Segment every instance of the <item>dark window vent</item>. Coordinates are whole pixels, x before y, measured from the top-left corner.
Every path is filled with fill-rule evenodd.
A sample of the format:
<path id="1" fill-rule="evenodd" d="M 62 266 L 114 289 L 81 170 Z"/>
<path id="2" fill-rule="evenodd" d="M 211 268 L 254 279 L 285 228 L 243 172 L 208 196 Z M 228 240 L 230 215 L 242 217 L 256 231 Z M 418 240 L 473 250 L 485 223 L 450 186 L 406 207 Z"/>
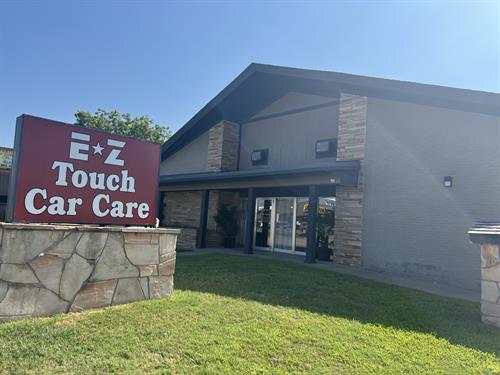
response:
<path id="1" fill-rule="evenodd" d="M 267 149 L 262 149 L 260 150 L 256 150 L 252 151 L 251 155 L 251 159 L 252 165 L 267 165 L 268 163 L 268 158 L 269 150 Z"/>
<path id="2" fill-rule="evenodd" d="M 337 153 L 337 139 L 327 139 L 323 140 L 320 140 L 316 141 L 316 158 L 332 157 L 336 157 Z"/>

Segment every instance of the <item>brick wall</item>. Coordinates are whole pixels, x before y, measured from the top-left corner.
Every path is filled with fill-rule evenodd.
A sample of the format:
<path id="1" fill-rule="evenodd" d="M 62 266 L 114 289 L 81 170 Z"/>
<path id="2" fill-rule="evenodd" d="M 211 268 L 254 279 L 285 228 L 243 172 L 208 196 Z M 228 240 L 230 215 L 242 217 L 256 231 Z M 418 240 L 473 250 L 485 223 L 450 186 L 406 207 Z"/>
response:
<path id="1" fill-rule="evenodd" d="M 361 164 L 357 187 L 337 186 L 336 192 L 335 240 L 333 258 L 336 263 L 354 266 L 359 266 L 361 262 L 363 210 L 363 162 L 365 155 L 365 144 L 367 97 L 341 93 L 339 109 L 339 123 L 337 153 L 337 161 L 360 160 Z"/>
<path id="2" fill-rule="evenodd" d="M 239 138 L 239 125 L 228 121 L 222 121 L 209 130 L 207 170 L 212 171 L 228 171 L 237 169 L 238 148 Z"/>
<path id="3" fill-rule="evenodd" d="M 181 233 L 178 238 L 178 249 L 192 249 L 196 248 L 197 231 L 199 227 L 202 194 L 199 190 L 195 192 L 166 192 L 164 207 L 164 222 L 162 226 L 182 228 Z M 237 166 L 239 135 L 239 125 L 228 121 L 221 121 L 209 130 L 209 135 L 207 157 L 207 170 L 215 172 L 236 170 Z M 216 191 L 210 191 L 207 222 L 207 230 L 206 243 L 207 247 L 219 247 L 223 246 L 224 235 L 221 229 L 217 225 L 214 218 L 220 205 L 239 205 L 239 193 Z"/>
<path id="4" fill-rule="evenodd" d="M 224 234 L 222 230 L 218 226 L 215 221 L 214 217 L 217 213 L 217 208 L 221 206 L 221 205 L 234 206 L 238 207 L 240 198 L 238 193 L 233 192 L 215 191 L 211 191 L 209 195 L 209 202 L 207 222 L 207 247 L 222 247 L 224 239 Z"/>
<path id="5" fill-rule="evenodd" d="M 238 124 L 226 121 L 222 121 L 209 130 L 207 170 L 212 171 L 229 171 L 237 169 L 239 134 L 240 129 Z M 209 195 L 209 201 L 207 223 L 207 232 L 206 243 L 207 247 L 219 247 L 223 246 L 224 235 L 222 231 L 215 222 L 214 217 L 217 213 L 217 208 L 223 205 L 239 205 L 239 193 L 216 191 L 211 191 Z"/>
<path id="6" fill-rule="evenodd" d="M 164 198 L 164 222 L 161 224 L 166 227 L 181 228 L 181 232 L 177 241 L 177 248 L 181 250 L 190 250 L 196 248 L 197 235 L 200 222 L 202 192 L 198 191 L 192 192 L 166 192 Z M 210 191 L 209 198 L 209 204 L 207 218 L 207 236 L 206 243 L 207 247 L 219 247 L 223 246 L 224 235 L 221 229 L 216 224 L 214 217 L 217 213 L 217 209 L 220 205 L 239 206 L 239 194 L 234 192 L 214 191 Z"/>
<path id="7" fill-rule="evenodd" d="M 182 228 L 181 232 L 178 238 L 178 249 L 185 250 L 195 249 L 196 245 L 197 231 L 199 224 L 201 207 L 201 192 L 195 191 L 193 192 L 166 192 L 164 198 L 163 216 L 164 220 L 163 226 L 167 227 Z"/>

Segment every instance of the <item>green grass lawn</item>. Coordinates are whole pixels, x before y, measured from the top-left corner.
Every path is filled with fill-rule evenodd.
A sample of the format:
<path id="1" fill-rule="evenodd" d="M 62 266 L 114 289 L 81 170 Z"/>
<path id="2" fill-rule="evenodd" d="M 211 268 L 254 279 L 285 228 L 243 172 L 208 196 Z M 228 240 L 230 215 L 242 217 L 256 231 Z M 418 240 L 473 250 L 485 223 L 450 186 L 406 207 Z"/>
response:
<path id="1" fill-rule="evenodd" d="M 249 374 L 253 373 L 384 374 L 396 373 L 429 374 L 500 373 L 500 330 L 480 324 L 479 304 L 435 296 L 421 292 L 283 262 L 247 257 L 225 255 L 179 256 L 175 281 L 176 289 L 173 297 L 82 313 L 0 324 L 0 373 L 25 373 L 42 374 L 65 373 L 171 373 L 182 374 L 205 373 Z"/>

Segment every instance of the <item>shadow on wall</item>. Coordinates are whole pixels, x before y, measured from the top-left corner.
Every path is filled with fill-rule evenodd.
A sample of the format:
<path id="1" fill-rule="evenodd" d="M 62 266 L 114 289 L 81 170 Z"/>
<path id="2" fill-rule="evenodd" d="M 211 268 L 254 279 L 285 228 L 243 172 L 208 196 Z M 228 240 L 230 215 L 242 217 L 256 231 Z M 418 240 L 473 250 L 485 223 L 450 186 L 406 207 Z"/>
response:
<path id="1" fill-rule="evenodd" d="M 355 320 L 366 323 L 376 324 L 431 334 L 456 344 L 500 355 L 500 330 L 482 324 L 479 303 L 465 301 L 437 296 L 415 290 L 392 286 L 328 271 L 313 269 L 280 261 L 229 255 L 212 254 L 178 258 L 176 273 L 176 289 L 181 289 L 213 293 L 218 295 L 248 299 L 268 304 L 284 306 Z"/>

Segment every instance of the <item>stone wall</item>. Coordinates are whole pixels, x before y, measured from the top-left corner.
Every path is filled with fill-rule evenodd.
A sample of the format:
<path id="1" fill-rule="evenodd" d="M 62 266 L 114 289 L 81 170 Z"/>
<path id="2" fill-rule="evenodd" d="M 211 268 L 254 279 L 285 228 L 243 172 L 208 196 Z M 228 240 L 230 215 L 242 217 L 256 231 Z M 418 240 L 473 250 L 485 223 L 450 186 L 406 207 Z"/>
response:
<path id="1" fill-rule="evenodd" d="M 237 170 L 238 165 L 238 150 L 240 126 L 238 124 L 223 120 L 209 130 L 209 136 L 207 162 L 207 170 L 216 172 Z M 210 191 L 208 209 L 206 243 L 206 247 L 223 247 L 224 235 L 216 223 L 214 217 L 217 213 L 217 208 L 223 205 L 239 205 L 239 193 L 219 191 Z"/>
<path id="2" fill-rule="evenodd" d="M 181 231 L 177 240 L 177 249 L 182 250 L 192 250 L 196 248 L 200 217 L 202 193 L 199 191 L 192 191 L 190 192 L 166 192 L 164 199 L 164 225 L 168 227 L 179 228 Z M 214 217 L 217 213 L 217 209 L 220 205 L 239 206 L 239 193 L 219 191 L 214 190 L 209 192 L 209 201 L 207 217 L 207 224 L 206 247 L 223 247 L 224 236 L 221 230 L 215 222 Z"/>
<path id="3" fill-rule="evenodd" d="M 469 235 L 472 242 L 480 244 L 481 258 L 481 310 L 483 322 L 500 328 L 500 223 L 478 223 L 469 231 Z"/>
<path id="4" fill-rule="evenodd" d="M 163 213 L 164 221 L 162 225 L 169 227 L 180 228 L 181 232 L 178 239 L 178 249 L 187 250 L 195 249 L 197 244 L 198 231 L 200 223 L 200 215 L 202 200 L 202 191 L 171 192 L 166 190 L 164 200 Z M 240 125 L 224 120 L 209 129 L 207 156 L 207 171 L 219 172 L 236 170 L 238 163 L 238 150 Z M 222 204 L 239 205 L 239 194 L 219 191 L 210 191 L 208 207 L 206 242 L 207 247 L 222 247 L 224 236 L 213 218 L 217 213 L 217 208 Z"/>
<path id="5" fill-rule="evenodd" d="M 500 327 L 500 253 L 498 244 L 481 244 L 481 304 L 482 318 L 483 322 Z"/>
<path id="6" fill-rule="evenodd" d="M 333 259 L 336 263 L 354 266 L 359 266 L 361 262 L 363 211 L 363 162 L 365 153 L 367 97 L 341 93 L 339 109 L 339 128 L 338 132 L 337 161 L 360 160 L 360 169 L 357 187 L 337 186 L 336 191 L 335 236 Z"/>
<path id="7" fill-rule="evenodd" d="M 164 220 L 163 226 L 177 228 L 181 229 L 177 242 L 177 248 L 181 250 L 191 250 L 196 248 L 197 232 L 200 222 L 201 200 L 202 196 L 200 191 L 193 191 L 189 192 L 166 192 L 164 198 L 163 214 Z"/>
<path id="8" fill-rule="evenodd" d="M 239 125 L 234 123 L 223 120 L 209 130 L 208 150 L 207 161 L 207 169 L 210 171 L 229 171 L 238 169 L 237 168 L 239 134 Z"/>
<path id="9" fill-rule="evenodd" d="M 165 226 L 170 227 L 176 227 L 197 228 L 199 225 L 201 206 L 201 192 L 197 191 L 193 191 L 189 192 L 168 192 L 165 194 L 164 215 Z"/>
<path id="10" fill-rule="evenodd" d="M 224 234 L 221 228 L 217 224 L 214 218 L 217 214 L 217 208 L 223 205 L 239 207 L 240 198 L 239 193 L 235 192 L 215 191 L 210 191 L 209 196 L 209 201 L 207 219 L 207 230 L 206 247 L 223 247 L 224 241 Z"/>
<path id="11" fill-rule="evenodd" d="M 0 223 L 0 321 L 36 316 L 45 316 L 63 312 L 74 312 L 96 307 L 102 307 L 126 303 L 138 300 L 157 298 L 169 295 L 173 292 L 173 279 L 176 257 L 176 237 L 180 231 L 172 229 L 76 226 Z"/>

